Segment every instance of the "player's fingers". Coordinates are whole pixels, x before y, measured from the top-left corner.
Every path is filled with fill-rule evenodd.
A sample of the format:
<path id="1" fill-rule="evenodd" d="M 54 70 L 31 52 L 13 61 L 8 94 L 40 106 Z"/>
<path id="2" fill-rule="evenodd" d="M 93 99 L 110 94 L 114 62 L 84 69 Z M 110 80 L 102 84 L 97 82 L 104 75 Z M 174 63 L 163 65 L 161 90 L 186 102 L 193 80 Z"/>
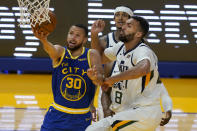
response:
<path id="1" fill-rule="evenodd" d="M 96 21 L 92 24 L 92 28 L 95 28 L 96 26 Z"/>
<path id="2" fill-rule="evenodd" d="M 39 36 L 40 36 L 38 31 L 36 30 L 34 30 L 34 35 L 39 38 Z"/>
<path id="3" fill-rule="evenodd" d="M 160 124 L 160 126 L 163 126 L 164 118 L 162 118 Z"/>
<path id="4" fill-rule="evenodd" d="M 100 19 L 98 19 L 98 23 L 101 24 L 102 20 Z"/>
<path id="5" fill-rule="evenodd" d="M 92 75 L 92 69 L 88 69 L 87 72 L 88 75 Z"/>
<path id="6" fill-rule="evenodd" d="M 160 126 L 164 126 L 164 124 L 162 123 L 160 123 Z"/>
<path id="7" fill-rule="evenodd" d="M 44 35 L 44 32 L 42 30 L 40 33 L 41 39 Z"/>
<path id="8" fill-rule="evenodd" d="M 33 33 L 35 34 L 35 30 L 32 28 L 31 28 Z"/>
<path id="9" fill-rule="evenodd" d="M 165 120 L 161 121 L 160 125 L 163 126 L 168 123 L 168 120 Z"/>
<path id="10" fill-rule="evenodd" d="M 38 35 L 38 31 L 33 29 L 32 30 L 35 35 Z"/>
<path id="11" fill-rule="evenodd" d="M 43 32 L 43 37 L 46 37 L 48 33 L 47 32 Z"/>
<path id="12" fill-rule="evenodd" d="M 100 21 L 98 25 L 100 29 L 102 26 L 102 21 Z"/>
<path id="13" fill-rule="evenodd" d="M 97 26 L 98 28 L 99 20 L 96 20 L 95 24 L 96 28 Z"/>
<path id="14" fill-rule="evenodd" d="M 105 22 L 103 21 L 102 20 L 101 27 L 104 27 L 105 26 Z"/>
<path id="15" fill-rule="evenodd" d="M 94 69 L 90 68 L 87 70 L 87 74 L 88 72 L 91 76 L 93 74 L 93 70 Z"/>
<path id="16" fill-rule="evenodd" d="M 96 121 L 96 112 L 93 112 L 92 115 L 92 119 L 95 123 Z"/>

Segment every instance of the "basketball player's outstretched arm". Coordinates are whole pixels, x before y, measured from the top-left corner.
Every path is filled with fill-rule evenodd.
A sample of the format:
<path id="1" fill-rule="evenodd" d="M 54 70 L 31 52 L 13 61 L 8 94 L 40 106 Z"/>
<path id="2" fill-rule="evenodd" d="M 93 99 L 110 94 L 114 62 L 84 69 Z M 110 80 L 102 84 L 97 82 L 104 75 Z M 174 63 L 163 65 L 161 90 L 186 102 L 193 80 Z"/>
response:
<path id="1" fill-rule="evenodd" d="M 106 48 L 107 42 L 107 37 L 106 35 L 100 38 L 99 39 L 98 33 L 103 31 L 105 26 L 105 22 L 101 20 L 96 20 L 93 24 L 91 28 L 91 48 L 98 50 L 101 55 L 101 57 L 103 53 L 105 48 Z"/>
<path id="2" fill-rule="evenodd" d="M 56 65 L 54 64 L 58 63 L 59 59 L 61 56 L 63 52 L 64 48 L 62 46 L 58 45 L 54 45 L 50 42 L 47 40 L 47 38 L 49 34 L 45 32 L 41 32 L 37 30 L 32 29 L 35 36 L 36 37 L 42 42 L 44 50 L 46 51 L 52 60 L 53 61 L 53 65 Z"/>
<path id="3" fill-rule="evenodd" d="M 133 67 L 125 71 L 111 77 L 105 78 L 105 80 L 104 85 L 111 86 L 115 83 L 119 81 L 133 79 L 140 78 L 138 77 L 144 76 L 150 72 L 150 61 L 148 59 L 144 59 L 139 62 Z"/>
<path id="4" fill-rule="evenodd" d="M 162 104 L 165 114 L 164 118 L 163 116 L 160 124 L 160 126 L 164 126 L 165 125 L 170 121 L 172 114 L 172 101 L 163 83 L 161 83 L 160 88 L 162 91 L 161 92 L 161 96 Z"/>
<path id="5" fill-rule="evenodd" d="M 93 49 L 91 49 L 90 54 L 91 69 L 90 67 L 87 71 L 87 73 L 88 77 L 92 80 L 95 85 L 102 85 L 104 80 L 104 75 L 103 68 L 101 62 L 101 57 L 97 50 Z"/>

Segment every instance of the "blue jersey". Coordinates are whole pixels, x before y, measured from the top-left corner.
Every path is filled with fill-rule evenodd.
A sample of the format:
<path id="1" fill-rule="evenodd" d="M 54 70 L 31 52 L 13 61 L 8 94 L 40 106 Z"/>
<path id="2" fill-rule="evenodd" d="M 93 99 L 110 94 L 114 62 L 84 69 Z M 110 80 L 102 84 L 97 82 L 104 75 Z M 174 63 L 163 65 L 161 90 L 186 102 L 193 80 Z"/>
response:
<path id="1" fill-rule="evenodd" d="M 81 56 L 79 56 L 75 58 L 71 55 L 70 51 L 65 48 L 65 55 L 63 55 L 62 59 L 56 68 L 55 67 L 53 72 L 52 79 L 52 87 L 54 99 L 55 104 L 58 105 L 63 106 L 69 109 L 68 111 L 64 109 L 64 112 L 71 113 L 72 115 L 72 111 L 73 109 L 73 114 L 76 114 L 75 110 L 76 108 L 78 112 L 81 108 L 81 113 L 85 113 L 84 112 L 89 110 L 86 109 L 90 107 L 89 106 L 94 96 L 95 88 L 94 84 L 92 82 L 87 75 L 87 69 L 90 68 L 89 52 L 90 50 L 84 47 Z M 76 113 L 80 115 L 80 112 Z M 53 107 L 56 108 L 56 106 Z"/>
<path id="2" fill-rule="evenodd" d="M 68 49 L 65 47 L 64 53 L 59 63 L 56 65 L 54 67 L 52 75 L 52 89 L 53 93 L 54 101 L 51 106 L 49 111 L 52 110 L 54 115 L 52 118 L 46 118 L 46 116 L 44 121 L 43 125 L 46 127 L 47 126 L 53 126 L 50 121 L 52 121 L 50 119 L 54 119 L 56 121 L 69 121 L 74 118 L 78 118 L 76 122 L 87 126 L 84 122 L 87 121 L 91 121 L 90 117 L 91 117 L 90 109 L 89 107 L 94 97 L 95 93 L 95 86 L 92 82 L 87 75 L 87 69 L 91 67 L 90 60 L 90 49 L 85 48 L 84 47 L 81 55 L 76 57 L 73 57 Z M 59 122 L 61 123 L 60 125 L 56 124 L 55 127 L 59 127 L 60 128 L 68 127 L 70 123 L 73 127 L 75 122 L 63 124 L 65 123 Z M 58 118 L 56 111 L 64 113 Z M 80 121 L 80 117 L 84 119 L 84 121 Z M 46 115 L 50 113 L 48 111 Z M 77 128 L 76 126 L 72 128 Z M 87 115 L 87 117 L 83 116 Z M 49 123 L 51 124 L 47 124 L 47 122 Z M 90 124 L 90 122 L 87 123 Z M 77 116 L 72 116 L 75 115 Z"/>

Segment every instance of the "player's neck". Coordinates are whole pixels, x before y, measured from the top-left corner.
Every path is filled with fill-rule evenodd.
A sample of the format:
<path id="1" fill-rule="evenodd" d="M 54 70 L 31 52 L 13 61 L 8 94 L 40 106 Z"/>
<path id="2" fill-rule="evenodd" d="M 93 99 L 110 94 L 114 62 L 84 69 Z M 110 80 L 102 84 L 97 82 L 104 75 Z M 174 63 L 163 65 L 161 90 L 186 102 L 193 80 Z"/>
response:
<path id="1" fill-rule="evenodd" d="M 69 50 L 71 54 L 73 57 L 80 56 L 82 54 L 83 50 L 83 45 L 82 47 L 78 49 L 73 51 Z"/>
<path id="2" fill-rule="evenodd" d="M 118 29 L 114 32 L 115 36 L 115 40 L 119 42 L 120 41 L 119 38 L 120 33 L 120 29 Z"/>
<path id="3" fill-rule="evenodd" d="M 131 40 L 133 41 L 126 42 L 124 43 L 126 50 L 126 51 L 130 50 L 134 48 L 138 45 L 140 41 L 138 40 Z"/>

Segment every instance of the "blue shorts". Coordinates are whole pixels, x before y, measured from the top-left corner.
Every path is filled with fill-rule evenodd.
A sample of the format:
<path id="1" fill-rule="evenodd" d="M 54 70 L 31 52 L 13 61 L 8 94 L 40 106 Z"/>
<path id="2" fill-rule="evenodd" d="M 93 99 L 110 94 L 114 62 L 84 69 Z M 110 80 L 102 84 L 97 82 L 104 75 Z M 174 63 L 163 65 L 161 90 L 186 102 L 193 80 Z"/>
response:
<path id="1" fill-rule="evenodd" d="M 85 114 L 68 114 L 57 110 L 51 106 L 45 116 L 41 129 L 41 131 L 85 131 L 85 130 L 91 123 L 92 118 L 91 113 L 92 112 L 89 112 Z"/>

